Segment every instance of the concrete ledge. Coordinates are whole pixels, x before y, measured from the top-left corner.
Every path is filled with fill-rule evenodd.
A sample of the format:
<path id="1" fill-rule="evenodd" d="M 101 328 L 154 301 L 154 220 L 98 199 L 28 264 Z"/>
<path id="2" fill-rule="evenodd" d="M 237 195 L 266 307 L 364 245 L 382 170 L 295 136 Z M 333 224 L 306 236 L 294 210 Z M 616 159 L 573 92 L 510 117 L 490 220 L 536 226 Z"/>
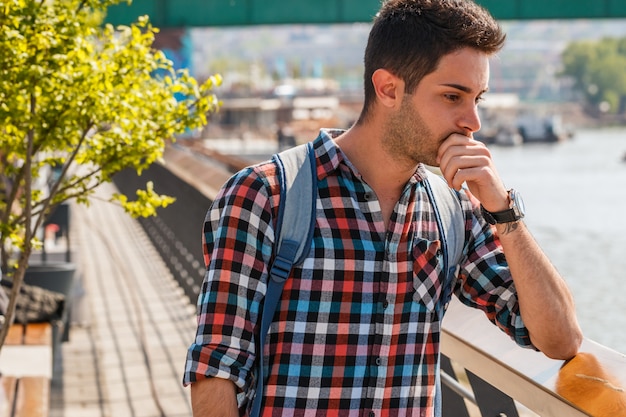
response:
<path id="1" fill-rule="evenodd" d="M 168 146 L 164 152 L 165 167 L 182 180 L 191 185 L 212 201 L 214 200 L 220 188 L 232 175 L 228 170 L 218 167 L 216 163 L 210 164 L 200 155 L 194 154 L 191 150 L 182 147 Z"/>

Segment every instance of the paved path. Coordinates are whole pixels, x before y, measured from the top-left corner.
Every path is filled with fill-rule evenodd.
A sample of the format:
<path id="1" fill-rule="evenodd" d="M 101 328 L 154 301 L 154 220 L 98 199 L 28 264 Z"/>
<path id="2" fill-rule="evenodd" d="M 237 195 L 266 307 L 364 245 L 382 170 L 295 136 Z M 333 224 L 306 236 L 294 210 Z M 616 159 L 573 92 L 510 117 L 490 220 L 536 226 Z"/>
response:
<path id="1" fill-rule="evenodd" d="M 78 298 L 74 309 L 81 323 L 72 325 L 70 340 L 62 345 L 62 354 L 55 365 L 57 375 L 53 381 L 51 417 L 190 417 L 189 390 L 181 385 L 186 350 L 194 335 L 195 323 L 194 307 L 185 297 L 139 224 L 118 207 L 106 202 L 94 200 L 90 207 L 72 205 L 71 238 L 78 270 L 76 275 L 84 287 L 84 297 Z M 107 184 L 99 189 L 99 194 L 109 195 L 113 186 Z"/>

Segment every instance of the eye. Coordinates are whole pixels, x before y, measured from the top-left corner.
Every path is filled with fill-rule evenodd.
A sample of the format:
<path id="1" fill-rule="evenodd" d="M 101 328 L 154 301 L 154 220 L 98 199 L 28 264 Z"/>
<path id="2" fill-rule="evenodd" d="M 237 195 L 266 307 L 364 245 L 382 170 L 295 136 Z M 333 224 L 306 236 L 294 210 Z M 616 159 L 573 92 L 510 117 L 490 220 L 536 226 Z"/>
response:
<path id="1" fill-rule="evenodd" d="M 477 104 L 477 105 L 485 100 L 485 97 L 481 95 L 479 96 L 477 96 L 475 100 L 475 104 Z"/>
<path id="2" fill-rule="evenodd" d="M 460 98 L 458 94 L 451 93 L 447 93 L 443 95 L 446 101 L 447 100 L 449 102 L 454 103 L 460 100 Z"/>

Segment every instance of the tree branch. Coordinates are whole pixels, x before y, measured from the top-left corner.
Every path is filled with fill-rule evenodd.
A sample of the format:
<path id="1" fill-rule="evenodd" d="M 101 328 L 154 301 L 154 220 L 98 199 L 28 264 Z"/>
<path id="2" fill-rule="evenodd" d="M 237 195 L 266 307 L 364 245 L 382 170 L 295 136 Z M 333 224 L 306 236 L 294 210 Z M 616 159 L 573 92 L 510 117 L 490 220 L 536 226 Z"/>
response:
<path id="1" fill-rule="evenodd" d="M 24 198 L 26 203 L 24 209 L 26 223 L 24 249 L 20 255 L 17 272 L 13 277 L 12 283 L 12 287 L 9 298 L 9 302 L 5 316 L 5 322 L 0 329 L 0 346 L 4 345 L 10 326 L 14 319 L 17 300 L 22 284 L 32 247 L 32 235 L 30 225 L 32 213 L 31 203 L 32 195 L 31 193 L 32 175 L 31 169 L 33 157 L 34 130 L 32 127 L 28 132 L 26 137 L 27 141 L 25 162 L 24 163 L 25 194 Z M 30 94 L 30 112 L 32 115 L 36 114 L 37 101 L 34 93 Z"/>

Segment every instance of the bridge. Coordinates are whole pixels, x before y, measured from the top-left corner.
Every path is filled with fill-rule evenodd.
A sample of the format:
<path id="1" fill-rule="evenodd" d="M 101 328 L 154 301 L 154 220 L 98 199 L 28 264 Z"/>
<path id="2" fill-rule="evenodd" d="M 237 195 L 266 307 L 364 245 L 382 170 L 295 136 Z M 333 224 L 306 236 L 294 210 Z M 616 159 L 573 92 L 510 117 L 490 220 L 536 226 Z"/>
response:
<path id="1" fill-rule="evenodd" d="M 134 0 L 130 6 L 125 3 L 110 7 L 106 21 L 115 25 L 133 23 L 140 15 L 149 15 L 152 23 L 157 27 L 165 28 L 266 25 L 289 24 L 314 24 L 369 23 L 379 8 L 381 0 L 333 0 L 295 1 L 287 3 L 282 0 Z M 498 19 L 503 20 L 618 18 L 626 18 L 626 2 L 622 0 L 476 0 L 488 10 Z"/>

